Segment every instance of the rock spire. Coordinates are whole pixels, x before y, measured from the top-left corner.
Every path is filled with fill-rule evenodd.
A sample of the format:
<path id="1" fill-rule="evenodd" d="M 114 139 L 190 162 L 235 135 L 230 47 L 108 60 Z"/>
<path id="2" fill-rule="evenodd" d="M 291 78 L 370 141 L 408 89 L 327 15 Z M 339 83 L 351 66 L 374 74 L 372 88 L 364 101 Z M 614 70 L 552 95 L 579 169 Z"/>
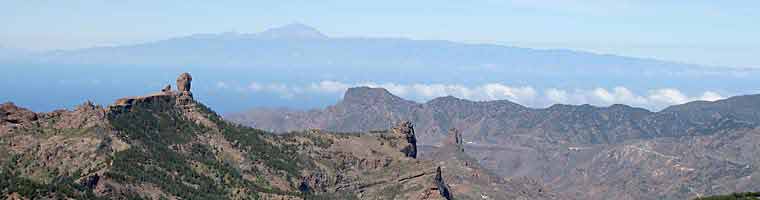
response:
<path id="1" fill-rule="evenodd" d="M 185 72 L 185 73 L 180 74 L 176 81 L 178 92 L 182 95 L 192 96 L 191 89 L 191 85 L 192 77 L 189 73 Z"/>
<path id="2" fill-rule="evenodd" d="M 406 140 L 407 144 L 401 147 L 401 151 L 408 157 L 416 158 L 417 156 L 416 138 L 412 123 L 408 121 L 402 121 L 397 124 L 393 129 L 393 133 L 402 137 Z"/>
<path id="3" fill-rule="evenodd" d="M 445 140 L 444 141 L 444 145 L 451 145 L 457 148 L 458 151 L 464 152 L 464 141 L 463 141 L 461 132 L 457 129 L 456 128 L 452 128 L 450 129 L 449 130 L 449 134 Z"/>

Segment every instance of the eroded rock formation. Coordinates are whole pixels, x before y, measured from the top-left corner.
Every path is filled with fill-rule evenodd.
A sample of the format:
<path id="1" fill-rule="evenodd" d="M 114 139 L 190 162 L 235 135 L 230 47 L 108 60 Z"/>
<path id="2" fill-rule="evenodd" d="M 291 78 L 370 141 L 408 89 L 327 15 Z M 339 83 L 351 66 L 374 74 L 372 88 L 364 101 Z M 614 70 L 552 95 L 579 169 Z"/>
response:
<path id="1" fill-rule="evenodd" d="M 445 140 L 444 141 L 444 145 L 451 145 L 457 148 L 458 151 L 464 152 L 464 146 L 461 132 L 457 129 L 456 128 L 453 128 L 449 129 L 449 134 Z"/>
<path id="2" fill-rule="evenodd" d="M 454 199 L 453 198 L 449 187 L 445 182 L 442 173 L 441 167 L 440 166 L 436 168 L 436 170 L 435 181 L 438 188 L 437 189 L 442 197 L 448 200 Z"/>
<path id="3" fill-rule="evenodd" d="M 410 121 L 402 121 L 395 126 L 392 131 L 394 134 L 405 139 L 407 143 L 399 146 L 401 152 L 403 152 L 407 157 L 416 158 L 417 156 L 417 147 L 416 143 L 417 143 L 413 125 Z"/>
<path id="4" fill-rule="evenodd" d="M 165 86 L 160 92 L 143 96 L 127 97 L 117 99 L 114 104 L 109 108 L 113 111 L 116 111 L 126 109 L 130 109 L 135 104 L 150 105 L 171 104 L 173 100 L 177 105 L 187 105 L 192 103 L 192 94 L 190 90 L 192 78 L 189 73 L 181 73 L 177 79 L 178 93 L 171 92 L 171 86 L 169 85 Z"/>
<path id="5" fill-rule="evenodd" d="M 190 93 L 191 87 L 192 76 L 188 73 L 183 73 L 177 78 L 176 82 L 178 90 L 181 94 L 191 96 L 191 91 Z"/>
<path id="6" fill-rule="evenodd" d="M 441 168 L 440 166 L 435 169 L 433 181 L 435 183 L 430 187 L 425 189 L 416 199 L 423 200 L 454 200 L 453 195 L 451 190 L 449 186 L 445 183 Z"/>

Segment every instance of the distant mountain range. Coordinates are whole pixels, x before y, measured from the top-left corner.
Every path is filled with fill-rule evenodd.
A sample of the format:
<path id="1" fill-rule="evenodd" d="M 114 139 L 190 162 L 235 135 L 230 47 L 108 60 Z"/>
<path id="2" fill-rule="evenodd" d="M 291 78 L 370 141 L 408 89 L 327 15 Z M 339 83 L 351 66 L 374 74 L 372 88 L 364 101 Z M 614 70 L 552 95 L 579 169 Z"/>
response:
<path id="1" fill-rule="evenodd" d="M 436 73 L 430 69 L 460 70 L 469 72 L 486 71 L 500 73 L 521 72 L 528 73 L 532 72 L 565 74 L 608 73 L 612 75 L 628 75 L 627 70 L 644 70 L 650 73 L 665 71 L 685 71 L 716 70 L 704 66 L 630 57 L 597 54 L 568 50 L 544 50 L 485 44 L 469 44 L 436 40 L 416 40 L 392 38 L 330 37 L 311 27 L 301 24 L 292 24 L 270 29 L 259 33 L 243 33 L 199 34 L 140 44 L 45 52 L 17 58 L 18 62 L 61 64 L 132 65 L 165 66 L 255 68 L 279 69 L 283 67 L 290 69 L 312 69 L 317 68 L 323 72 L 333 69 L 363 71 L 367 70 L 400 75 L 391 71 L 396 70 L 412 71 L 423 70 L 429 73 Z"/>
<path id="2" fill-rule="evenodd" d="M 422 142 L 434 143 L 444 137 L 450 128 L 456 128 L 464 132 L 467 139 L 481 143 L 500 143 L 499 139 L 512 135 L 535 135 L 561 143 L 584 144 L 612 144 L 634 139 L 707 135 L 723 130 L 753 127 L 760 124 L 760 95 L 739 96 L 713 102 L 698 101 L 672 106 L 658 112 L 618 104 L 607 107 L 599 107 L 588 105 L 567 105 L 559 104 L 546 108 L 530 108 L 506 100 L 492 101 L 471 101 L 450 96 L 436 98 L 424 103 L 418 103 L 400 98 L 381 88 L 358 87 L 348 89 L 341 101 L 323 110 L 318 109 L 306 111 L 261 108 L 242 113 L 228 115 L 228 117 L 241 123 L 269 130 L 281 132 L 311 128 L 317 128 L 338 131 L 363 131 L 387 127 L 389 121 L 409 120 L 415 122 L 422 133 Z"/>
<path id="3" fill-rule="evenodd" d="M 248 86 L 253 82 L 271 84 L 275 91 L 289 84 L 306 87 L 324 80 L 338 81 L 349 84 L 358 84 L 366 82 L 397 84 L 454 84 L 466 86 L 494 83 L 516 86 L 530 86 L 540 92 L 548 88 L 557 88 L 571 91 L 582 89 L 625 87 L 639 93 L 660 88 L 676 88 L 687 94 L 699 95 L 707 90 L 726 95 L 743 93 L 758 90 L 751 85 L 760 85 L 760 71 L 753 69 L 719 68 L 665 61 L 556 49 L 543 50 L 491 44 L 475 44 L 436 40 L 417 40 L 398 38 L 332 37 L 304 24 L 292 24 L 256 33 L 197 34 L 138 44 L 18 54 L 0 52 L 0 64 L 5 72 L 0 75 L 4 82 L 0 88 L 5 92 L 0 99 L 26 103 L 35 110 L 53 110 L 52 105 L 76 105 L 81 98 L 90 98 L 96 102 L 106 103 L 113 98 L 146 91 L 138 89 L 158 87 L 174 74 L 184 71 L 205 74 L 203 81 L 208 87 L 196 89 L 209 104 L 224 112 L 238 111 L 256 106 L 280 106 L 304 108 L 322 107 L 338 99 L 340 94 L 283 94 L 251 91 Z M 49 92 L 50 99 L 41 99 L 26 92 L 55 85 L 57 92 Z M 129 88 L 116 82 L 128 82 L 133 84 Z M 231 87 L 213 87 L 218 84 Z"/>
<path id="4" fill-rule="evenodd" d="M 450 97 L 440 97 L 424 103 L 418 103 L 402 99 L 381 88 L 358 87 L 349 89 L 341 101 L 324 109 L 297 111 L 285 109 L 255 109 L 246 113 L 230 114 L 226 118 L 242 124 L 279 132 L 315 128 L 345 132 L 360 132 L 387 127 L 389 121 L 408 120 L 414 122 L 421 144 L 436 146 L 443 141 L 451 128 L 461 130 L 467 152 L 489 170 L 493 170 L 504 176 L 527 176 L 541 179 L 552 189 L 580 199 L 686 199 L 701 195 L 760 190 L 760 167 L 760 159 L 756 158 L 760 153 L 760 95 L 737 96 L 713 102 L 699 101 L 669 107 L 658 112 L 622 105 L 599 107 L 587 105 L 556 105 L 543 109 L 530 108 L 508 101 L 472 101 Z"/>

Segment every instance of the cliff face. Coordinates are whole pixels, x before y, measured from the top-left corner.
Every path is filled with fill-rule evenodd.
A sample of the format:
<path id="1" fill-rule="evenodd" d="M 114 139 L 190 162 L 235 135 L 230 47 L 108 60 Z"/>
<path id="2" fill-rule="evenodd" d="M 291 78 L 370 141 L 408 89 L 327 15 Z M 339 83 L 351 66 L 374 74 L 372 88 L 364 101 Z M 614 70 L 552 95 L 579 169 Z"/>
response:
<path id="1" fill-rule="evenodd" d="M 416 140 L 411 123 L 401 123 L 392 129 L 360 134 L 339 134 L 316 130 L 310 130 L 281 135 L 277 135 L 227 122 L 204 105 L 194 100 L 190 90 L 190 75 L 178 78 L 182 91 L 165 90 L 151 95 L 122 98 L 106 108 L 86 103 L 71 111 L 63 110 L 47 113 L 35 113 L 8 103 L 0 105 L 0 186 L 3 198 L 38 199 L 63 199 L 67 198 L 88 199 L 124 199 L 133 198 L 156 199 L 162 198 L 173 199 L 452 199 L 454 195 L 449 189 L 442 172 L 435 163 L 416 159 Z"/>

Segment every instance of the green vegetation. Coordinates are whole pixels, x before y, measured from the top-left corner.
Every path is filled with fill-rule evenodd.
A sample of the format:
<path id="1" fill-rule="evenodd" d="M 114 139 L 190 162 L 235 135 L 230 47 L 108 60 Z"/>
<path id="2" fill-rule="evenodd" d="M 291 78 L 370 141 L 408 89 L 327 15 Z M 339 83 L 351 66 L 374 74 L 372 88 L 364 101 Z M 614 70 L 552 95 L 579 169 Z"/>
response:
<path id="1" fill-rule="evenodd" d="M 266 139 L 283 141 L 284 140 L 291 140 L 288 135 L 280 136 L 276 136 L 272 134 L 268 134 L 262 130 L 231 123 L 223 120 L 210 109 L 198 103 L 201 113 L 206 114 L 208 118 L 218 126 L 226 140 L 231 141 L 236 148 L 245 149 L 248 153 L 249 159 L 263 161 L 266 165 L 275 169 L 284 171 L 289 179 L 299 176 L 299 172 L 304 166 L 298 164 L 308 164 L 307 159 L 300 158 L 297 152 L 297 145 L 284 143 L 277 146 L 270 144 Z M 322 141 L 321 145 L 326 145 L 327 141 Z"/>
<path id="2" fill-rule="evenodd" d="M 327 148 L 334 144 L 331 139 L 313 134 L 298 132 L 281 135 L 268 134 L 264 131 L 227 122 L 210 109 L 201 104 L 177 105 L 173 99 L 154 99 L 120 110 L 114 110 L 107 115 L 110 127 L 106 128 L 100 126 L 79 130 L 56 130 L 54 134 L 63 134 L 73 137 L 83 137 L 87 134 L 114 134 L 131 146 L 125 150 L 119 151 L 110 156 L 106 162 L 112 164 L 99 178 L 113 181 L 137 189 L 131 193 L 113 193 L 120 196 L 105 196 L 101 198 L 139 199 L 146 198 L 150 195 L 157 195 L 162 198 L 177 197 L 181 199 L 260 199 L 260 193 L 268 193 L 302 197 L 306 199 L 357 199 L 350 194 L 315 194 L 308 192 L 286 192 L 272 186 L 267 174 L 285 178 L 291 186 L 300 183 L 301 170 L 314 168 L 318 165 L 306 155 L 299 153 L 299 149 L 303 149 L 308 146 Z M 81 170 L 67 176 L 55 170 L 49 172 L 47 168 L 37 170 L 45 173 L 45 180 L 36 180 L 32 175 L 15 173 L 13 169 L 24 169 L 35 160 L 23 155 L 15 155 L 2 151 L 0 161 L 5 164 L 0 169 L 0 194 L 7 196 L 12 194 L 35 199 L 46 197 L 54 199 L 96 199 L 91 187 L 77 181 L 81 178 Z M 240 151 L 247 162 L 260 163 L 265 166 L 267 172 L 259 172 L 257 167 L 241 169 L 240 161 L 228 156 L 227 151 Z M 234 149 L 222 149 L 204 141 L 209 138 L 223 138 L 232 145 Z M 189 119 L 185 112 L 192 112 L 210 120 L 212 124 L 197 122 L 193 119 Z M 31 134 L 41 135 L 52 131 L 40 130 L 29 130 Z M 137 194 L 156 191 L 160 194 Z M 155 187 L 161 191 L 151 190 Z"/>
<path id="3" fill-rule="evenodd" d="M 311 194 L 303 195 L 304 200 L 334 200 L 338 199 L 343 200 L 357 200 L 359 199 L 355 196 L 351 194 L 342 193 L 338 194 L 332 193 L 329 193 L 325 194 L 321 194 L 317 195 Z"/>
<path id="4" fill-rule="evenodd" d="M 130 149 L 116 153 L 113 158 L 113 167 L 105 175 L 123 183 L 136 184 L 151 183 L 170 195 L 186 199 L 228 199 L 234 194 L 236 198 L 243 194 L 246 199 L 258 199 L 257 192 L 296 195 L 300 194 L 279 191 L 268 186 L 266 181 L 244 180 L 241 170 L 231 163 L 215 154 L 209 145 L 198 141 L 197 136 L 204 134 L 220 134 L 237 148 L 245 151 L 249 159 L 261 161 L 270 168 L 284 172 L 290 178 L 298 177 L 303 160 L 298 157 L 294 146 L 286 145 L 272 145 L 266 140 L 267 134 L 260 130 L 232 124 L 225 121 L 205 106 L 197 104 L 199 112 L 216 124 L 218 128 L 203 126 L 183 117 L 182 110 L 175 108 L 172 102 L 155 102 L 144 105 L 135 105 L 129 112 L 113 113 L 108 117 L 112 125 L 121 137 L 134 146 Z M 241 194 L 235 190 L 243 188 L 249 192 Z M 261 180 L 262 176 L 255 179 Z"/>
<path id="5" fill-rule="evenodd" d="M 134 145 L 134 147 L 117 153 L 113 156 L 113 165 L 111 170 L 104 175 L 120 182 L 133 184 L 152 183 L 167 193 L 187 199 L 220 199 L 226 195 L 226 191 L 211 178 L 194 172 L 190 164 L 191 159 L 199 159 L 204 160 L 209 157 L 196 157 L 192 158 L 187 155 L 183 155 L 169 148 L 170 146 L 184 144 L 190 142 L 194 135 L 208 131 L 209 129 L 183 119 L 179 110 L 170 108 L 171 104 L 156 103 L 134 107 L 132 111 L 109 116 L 113 127 L 119 132 L 119 136 Z"/>
<path id="6" fill-rule="evenodd" d="M 13 194 L 32 199 L 40 199 L 44 198 L 55 199 L 100 199 L 95 196 L 91 189 L 75 182 L 73 177 L 61 176 L 57 177 L 47 184 L 39 183 L 22 177 L 13 170 L 12 171 L 15 159 L 11 159 L 0 168 L 0 195 L 6 197 Z"/>
<path id="7" fill-rule="evenodd" d="M 747 192 L 745 193 L 735 193 L 728 195 L 713 196 L 709 197 L 696 198 L 693 200 L 760 200 L 760 192 Z"/>
<path id="8" fill-rule="evenodd" d="M 388 196 L 383 196 L 383 199 L 392 200 L 396 199 L 398 194 L 400 194 L 401 193 L 402 185 L 398 184 L 395 184 L 388 187 L 384 188 L 381 194 L 387 195 Z"/>
<path id="9" fill-rule="evenodd" d="M 298 163 L 303 162 L 301 158 L 298 157 L 295 146 L 284 144 L 280 146 L 275 146 L 270 144 L 265 140 L 263 131 L 257 129 L 249 128 L 225 123 L 220 126 L 223 135 L 228 141 L 232 141 L 236 148 L 243 149 L 250 153 L 248 155 L 249 159 L 262 161 L 269 167 L 286 172 L 289 178 L 297 177 L 301 168 Z M 280 137 L 270 136 L 274 139 L 284 139 L 284 137 Z"/>

